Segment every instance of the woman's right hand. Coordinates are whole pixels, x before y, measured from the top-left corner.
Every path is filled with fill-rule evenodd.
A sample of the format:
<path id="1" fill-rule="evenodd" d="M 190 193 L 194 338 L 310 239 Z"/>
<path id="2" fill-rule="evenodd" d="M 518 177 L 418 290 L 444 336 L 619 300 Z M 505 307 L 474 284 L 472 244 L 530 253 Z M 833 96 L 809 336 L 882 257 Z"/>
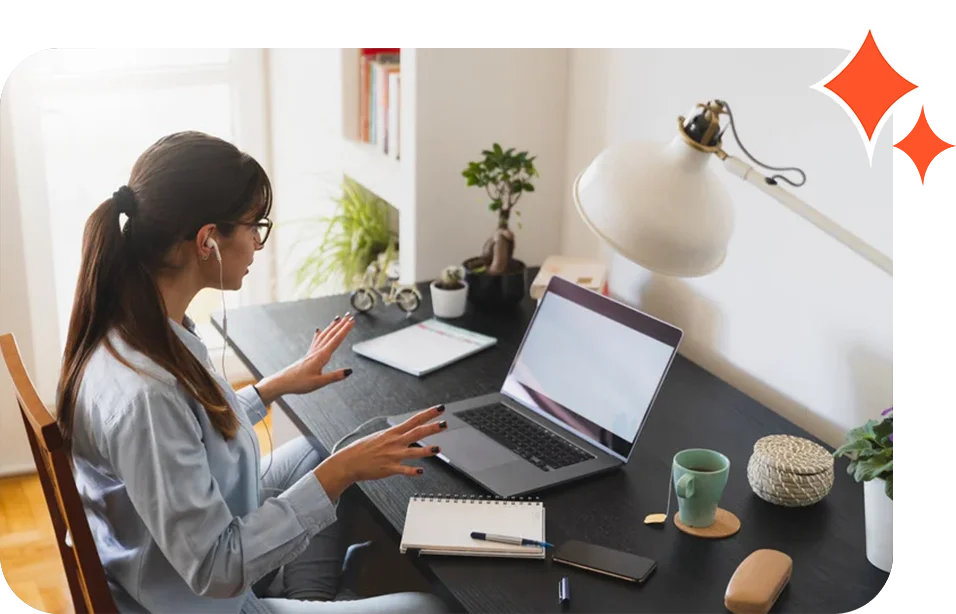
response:
<path id="1" fill-rule="evenodd" d="M 347 487 L 358 481 L 381 479 L 395 475 L 415 476 L 424 472 L 421 468 L 401 464 L 407 460 L 434 456 L 440 452 L 439 447 L 409 447 L 414 443 L 439 432 L 448 426 L 446 422 L 428 423 L 444 412 L 444 405 L 439 405 L 418 413 L 402 423 L 358 440 L 330 456 L 317 467 L 315 474 L 331 499 L 336 500 Z"/>

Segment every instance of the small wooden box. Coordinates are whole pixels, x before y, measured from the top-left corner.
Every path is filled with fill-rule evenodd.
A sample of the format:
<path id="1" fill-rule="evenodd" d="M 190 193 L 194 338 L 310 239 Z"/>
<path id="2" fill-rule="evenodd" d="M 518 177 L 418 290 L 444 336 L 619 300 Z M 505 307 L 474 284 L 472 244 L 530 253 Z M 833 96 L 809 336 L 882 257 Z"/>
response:
<path id="1" fill-rule="evenodd" d="M 734 614 L 766 614 L 773 606 L 790 579 L 792 572 L 792 559 L 784 553 L 769 549 L 761 549 L 752 553 L 739 565 L 728 584 L 725 595 L 724 606 Z"/>
<path id="2" fill-rule="evenodd" d="M 593 291 L 607 295 L 607 276 L 608 270 L 606 265 L 599 260 L 552 255 L 545 259 L 531 285 L 529 293 L 532 299 L 539 300 L 544 293 L 552 276 L 556 275 Z"/>

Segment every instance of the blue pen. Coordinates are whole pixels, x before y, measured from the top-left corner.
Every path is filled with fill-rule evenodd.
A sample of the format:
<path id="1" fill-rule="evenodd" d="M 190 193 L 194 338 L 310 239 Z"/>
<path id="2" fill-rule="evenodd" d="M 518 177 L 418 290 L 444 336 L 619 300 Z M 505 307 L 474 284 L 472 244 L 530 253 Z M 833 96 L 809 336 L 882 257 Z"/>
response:
<path id="1" fill-rule="evenodd" d="M 534 546 L 547 548 L 551 548 L 554 546 L 547 542 L 523 538 L 484 533 L 485 532 L 471 532 L 471 538 L 481 540 L 523 546 Z"/>

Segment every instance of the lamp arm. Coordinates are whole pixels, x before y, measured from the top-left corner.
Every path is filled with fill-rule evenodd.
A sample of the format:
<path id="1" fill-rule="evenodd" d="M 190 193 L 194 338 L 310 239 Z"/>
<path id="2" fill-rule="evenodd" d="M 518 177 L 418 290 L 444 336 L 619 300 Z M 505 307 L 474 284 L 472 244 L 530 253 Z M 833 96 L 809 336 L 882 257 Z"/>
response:
<path id="1" fill-rule="evenodd" d="M 811 223 L 891 276 L 893 267 L 892 259 L 810 206 L 779 186 L 767 182 L 767 178 L 742 160 L 729 155 L 723 158 L 724 166 L 733 174 L 753 185 L 774 198 L 795 213 Z"/>

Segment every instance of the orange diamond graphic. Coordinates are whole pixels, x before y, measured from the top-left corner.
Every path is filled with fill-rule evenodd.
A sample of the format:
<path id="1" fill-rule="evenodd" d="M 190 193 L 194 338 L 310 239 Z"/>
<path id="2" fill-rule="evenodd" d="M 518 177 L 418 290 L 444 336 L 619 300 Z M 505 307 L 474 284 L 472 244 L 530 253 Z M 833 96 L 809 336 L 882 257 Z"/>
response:
<path id="1" fill-rule="evenodd" d="M 864 129 L 868 138 L 872 140 L 873 134 L 881 119 L 897 100 L 917 87 L 897 73 L 887 62 L 878 48 L 870 30 L 863 44 L 849 64 L 835 77 L 824 86 L 844 101 L 858 118 Z"/>
<path id="2" fill-rule="evenodd" d="M 925 110 L 921 108 L 921 114 L 917 122 L 908 135 L 894 146 L 902 151 L 915 163 L 921 178 L 921 182 L 925 183 L 925 174 L 931 162 L 943 151 L 954 146 L 939 138 L 930 127 L 925 116 Z"/>

